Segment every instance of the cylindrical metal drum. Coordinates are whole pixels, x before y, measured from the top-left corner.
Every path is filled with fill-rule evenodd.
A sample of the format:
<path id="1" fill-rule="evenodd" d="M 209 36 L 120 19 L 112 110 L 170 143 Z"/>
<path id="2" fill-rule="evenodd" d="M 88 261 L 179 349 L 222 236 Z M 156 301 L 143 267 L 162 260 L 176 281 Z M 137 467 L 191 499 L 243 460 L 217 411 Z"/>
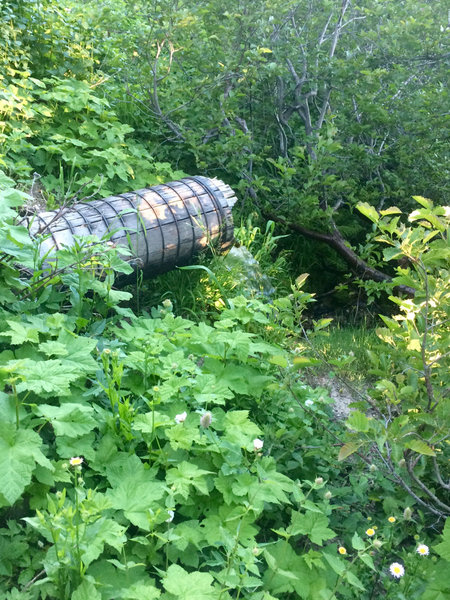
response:
<path id="1" fill-rule="evenodd" d="M 211 243 L 224 250 L 233 243 L 233 222 L 231 210 L 236 200 L 233 190 L 220 180 L 196 176 L 102 199 L 86 203 L 78 203 L 58 211 L 42 212 L 22 220 L 28 227 L 32 236 L 43 235 L 40 253 L 47 260 L 54 257 L 54 250 L 73 245 L 75 236 L 95 235 L 100 239 L 108 238 L 118 246 L 125 246 L 131 249 L 133 256 L 128 260 L 153 274 L 169 270 L 175 266 L 189 263 L 194 255 Z"/>

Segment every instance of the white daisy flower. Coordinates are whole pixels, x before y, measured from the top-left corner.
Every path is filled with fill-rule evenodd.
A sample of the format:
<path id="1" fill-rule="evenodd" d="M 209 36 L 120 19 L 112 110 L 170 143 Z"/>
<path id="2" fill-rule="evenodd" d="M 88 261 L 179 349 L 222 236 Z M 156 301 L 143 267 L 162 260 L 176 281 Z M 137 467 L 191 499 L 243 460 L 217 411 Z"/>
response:
<path id="1" fill-rule="evenodd" d="M 427 545 L 423 544 L 419 544 L 416 550 L 416 552 L 422 556 L 425 556 L 429 555 L 429 548 Z"/>
<path id="2" fill-rule="evenodd" d="M 389 569 L 392 576 L 396 578 L 400 578 L 404 575 L 405 571 L 403 566 L 399 563 L 395 562 L 390 565 Z"/>

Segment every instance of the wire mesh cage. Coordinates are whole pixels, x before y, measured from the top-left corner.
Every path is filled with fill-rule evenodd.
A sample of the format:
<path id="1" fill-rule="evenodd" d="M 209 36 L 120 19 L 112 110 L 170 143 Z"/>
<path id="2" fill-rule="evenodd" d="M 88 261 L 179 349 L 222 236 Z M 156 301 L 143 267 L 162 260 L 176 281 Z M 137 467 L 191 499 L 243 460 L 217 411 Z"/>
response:
<path id="1" fill-rule="evenodd" d="M 196 254 L 211 244 L 225 250 L 232 244 L 234 227 L 231 210 L 236 200 L 233 190 L 220 180 L 197 176 L 192 176 L 175 181 L 86 203 L 78 203 L 68 208 L 38 213 L 23 220 L 33 237 L 41 236 L 40 255 L 48 261 L 55 258 L 55 250 L 73 245 L 76 237 L 94 235 L 100 239 L 110 239 L 115 245 L 129 248 L 133 254 L 127 260 L 151 273 L 164 272 L 176 266 L 189 263 Z"/>

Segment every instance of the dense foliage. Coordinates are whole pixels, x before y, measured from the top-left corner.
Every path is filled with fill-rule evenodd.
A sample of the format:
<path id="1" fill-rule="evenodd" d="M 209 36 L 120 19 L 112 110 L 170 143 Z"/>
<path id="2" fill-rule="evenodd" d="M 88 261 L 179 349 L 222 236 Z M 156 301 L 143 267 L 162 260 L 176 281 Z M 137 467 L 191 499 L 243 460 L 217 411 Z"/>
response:
<path id="1" fill-rule="evenodd" d="M 372 598 L 442 600 L 450 595 L 449 404 L 449 215 L 445 156 L 448 149 L 445 75 L 447 14 L 442 4 L 423 0 L 214 1 L 210 0 L 70 1 L 0 0 L 0 595 L 8 600 L 232 600 L 331 600 Z M 75 200 L 129 190 L 180 177 L 184 172 L 220 176 L 239 191 L 242 225 L 236 231 L 241 254 L 201 258 L 206 264 L 168 274 L 154 282 L 118 289 L 116 276 L 132 274 L 125 250 L 88 236 L 45 263 L 19 219 L 23 212 L 68 205 Z M 332 358 L 320 349 L 337 338 L 328 318 L 314 320 L 308 310 L 315 301 L 305 270 L 328 272 L 321 288 L 346 290 L 343 263 L 311 241 L 323 240 L 348 260 L 367 303 L 388 291 L 390 311 L 362 347 L 348 346 Z M 317 386 L 316 371 L 352 389 L 353 407 L 346 421 L 337 419 L 327 389 Z M 368 270 L 379 282 L 364 282 Z M 260 263 L 248 262 L 249 249 Z M 362 273 L 356 252 L 366 261 Z"/>

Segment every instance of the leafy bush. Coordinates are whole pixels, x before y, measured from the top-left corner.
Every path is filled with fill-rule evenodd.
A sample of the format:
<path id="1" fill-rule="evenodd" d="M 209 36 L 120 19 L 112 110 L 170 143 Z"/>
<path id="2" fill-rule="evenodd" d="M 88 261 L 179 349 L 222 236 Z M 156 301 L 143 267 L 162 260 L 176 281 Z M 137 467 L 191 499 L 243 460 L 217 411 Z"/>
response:
<path id="1" fill-rule="evenodd" d="M 228 599 L 263 600 L 281 598 L 366 598 L 382 592 L 391 597 L 434 598 L 424 584 L 444 594 L 447 583 L 437 575 L 448 559 L 448 527 L 434 551 L 441 556 L 441 564 L 427 559 L 432 543 L 425 515 L 416 507 L 403 509 L 405 498 L 370 458 L 363 470 L 337 460 L 337 447 L 341 447 L 342 426 L 334 421 L 325 390 L 308 388 L 298 376 L 305 358 L 294 351 L 301 312 L 312 296 L 302 291 L 300 278 L 289 296 L 269 302 L 232 295 L 209 324 L 176 316 L 169 298 L 139 317 L 122 304 L 130 295 L 114 289 L 114 270 L 129 269 L 111 245 L 88 238 L 58 253 L 58 263 L 43 264 L 34 258 L 40 254 L 22 228 L 14 226 L 14 208 L 23 198 L 3 176 L 1 233 L 8 244 L 2 267 L 2 289 L 11 289 L 3 296 L 0 318 L 1 368 L 0 487 L 1 519 L 0 589 L 6 598 L 51 599 L 159 598 L 163 600 Z M 375 420 L 355 411 L 347 425 L 368 435 Z M 22 277 L 16 266 L 28 254 L 31 278 Z M 421 419 L 421 435 L 429 431 L 427 419 Z"/>

